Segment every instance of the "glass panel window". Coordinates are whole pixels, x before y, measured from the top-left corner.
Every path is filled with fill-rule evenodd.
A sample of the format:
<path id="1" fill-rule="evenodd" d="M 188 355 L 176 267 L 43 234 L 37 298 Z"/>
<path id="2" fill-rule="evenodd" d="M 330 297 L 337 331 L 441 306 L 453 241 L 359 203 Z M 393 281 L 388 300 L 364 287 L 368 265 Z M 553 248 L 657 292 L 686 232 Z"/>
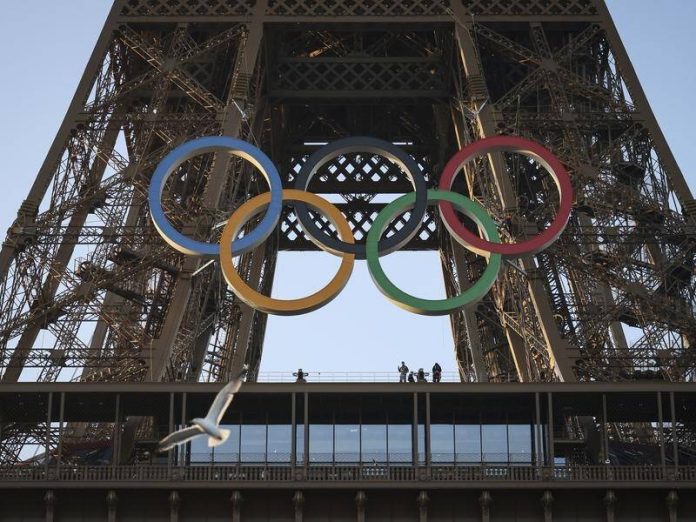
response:
<path id="1" fill-rule="evenodd" d="M 482 435 L 483 457 L 484 462 L 508 462 L 508 452 L 507 425 L 503 424 L 498 424 L 494 425 L 482 425 Z"/>
<path id="2" fill-rule="evenodd" d="M 481 452 L 481 429 L 480 425 L 457 424 L 455 427 L 455 434 L 456 462 L 461 463 L 480 463 L 482 459 Z"/>
<path id="3" fill-rule="evenodd" d="M 333 462 L 333 424 L 311 424 L 309 430 L 310 462 Z"/>
<path id="4" fill-rule="evenodd" d="M 431 456 L 432 462 L 454 462 L 454 428 L 452 425 L 444 424 L 433 424 L 431 427 Z"/>
<path id="5" fill-rule="evenodd" d="M 390 425 L 388 427 L 388 439 L 389 461 L 393 463 L 412 463 L 412 427 L 410 424 L 404 425 Z"/>
<path id="6" fill-rule="evenodd" d="M 206 464 L 211 463 L 213 458 L 211 448 L 208 447 L 208 437 L 200 436 L 191 440 L 190 445 L 190 462 L 193 464 Z"/>
<path id="7" fill-rule="evenodd" d="M 266 458 L 266 425 L 255 425 L 241 425 L 241 462 L 265 462 Z"/>
<path id="8" fill-rule="evenodd" d="M 296 426 L 296 462 L 301 465 L 304 461 L 304 424 L 300 424 Z"/>
<path id="9" fill-rule="evenodd" d="M 352 425 L 337 424 L 335 427 L 335 462 L 358 462 L 360 458 L 360 426 L 356 424 Z"/>
<path id="10" fill-rule="evenodd" d="M 509 461 L 515 463 L 531 463 L 532 459 L 532 448 L 531 429 L 529 425 L 509 425 L 508 428 L 509 452 Z"/>
<path id="11" fill-rule="evenodd" d="M 239 462 L 240 436 L 240 425 L 221 425 L 221 428 L 229 430 L 230 434 L 226 441 L 218 446 L 212 449 L 214 462 L 218 463 L 233 462 Z M 204 443 L 207 447 L 207 440 L 203 437 L 199 437 L 199 439 L 204 440 Z"/>
<path id="12" fill-rule="evenodd" d="M 268 425 L 268 441 L 267 456 L 268 462 L 281 462 L 286 463 L 290 461 L 291 445 L 291 425 Z"/>
<path id="13" fill-rule="evenodd" d="M 362 425 L 362 462 L 385 462 L 387 449 L 387 429 L 385 424 L 371 424 L 367 425 Z"/>
<path id="14" fill-rule="evenodd" d="M 426 453 L 425 432 L 425 428 L 424 424 L 419 424 L 417 427 L 418 452 L 418 462 L 422 464 L 426 462 Z"/>

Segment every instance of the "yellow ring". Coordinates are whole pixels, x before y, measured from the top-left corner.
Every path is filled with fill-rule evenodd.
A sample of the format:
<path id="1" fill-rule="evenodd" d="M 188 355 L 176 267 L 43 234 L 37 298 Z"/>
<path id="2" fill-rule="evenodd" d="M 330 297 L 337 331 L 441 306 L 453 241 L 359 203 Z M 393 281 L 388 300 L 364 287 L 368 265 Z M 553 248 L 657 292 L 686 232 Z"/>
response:
<path id="1" fill-rule="evenodd" d="M 223 231 L 220 241 L 220 256 L 221 268 L 225 279 L 231 289 L 242 301 L 256 309 L 269 314 L 280 315 L 298 315 L 313 311 L 327 304 L 339 294 L 348 282 L 354 266 L 355 254 L 345 253 L 338 254 L 343 259 L 336 275 L 325 287 L 315 293 L 303 298 L 282 300 L 263 295 L 252 288 L 240 277 L 233 264 L 233 254 L 231 245 L 246 222 L 267 207 L 271 199 L 271 192 L 266 192 L 249 200 L 243 204 L 232 214 Z M 350 225 L 337 207 L 313 193 L 294 189 L 285 189 L 282 193 L 283 201 L 300 201 L 323 213 L 336 228 L 342 241 L 353 244 L 355 240 Z"/>

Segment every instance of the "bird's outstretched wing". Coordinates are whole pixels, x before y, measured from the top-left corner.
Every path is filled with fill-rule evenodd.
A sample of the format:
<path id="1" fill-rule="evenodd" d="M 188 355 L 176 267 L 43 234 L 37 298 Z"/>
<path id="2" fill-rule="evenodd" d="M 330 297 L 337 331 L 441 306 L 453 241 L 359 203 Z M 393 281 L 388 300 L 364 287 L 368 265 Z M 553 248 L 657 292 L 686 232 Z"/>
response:
<path id="1" fill-rule="evenodd" d="M 222 388 L 216 396 L 213 403 L 210 408 L 207 417 L 218 425 L 220 423 L 235 394 L 240 388 L 243 382 L 242 376 L 234 379 Z"/>
<path id="2" fill-rule="evenodd" d="M 168 451 L 178 445 L 182 444 L 203 433 L 203 429 L 195 425 L 174 432 L 168 435 L 160 441 L 157 447 L 156 452 L 160 453 Z"/>

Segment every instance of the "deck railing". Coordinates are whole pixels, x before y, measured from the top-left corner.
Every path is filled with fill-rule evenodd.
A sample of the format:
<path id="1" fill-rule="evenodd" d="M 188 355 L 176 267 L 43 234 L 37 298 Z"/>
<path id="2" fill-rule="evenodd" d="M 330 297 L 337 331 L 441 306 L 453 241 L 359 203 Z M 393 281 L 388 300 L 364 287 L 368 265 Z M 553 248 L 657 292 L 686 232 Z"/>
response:
<path id="1" fill-rule="evenodd" d="M 665 481 L 696 482 L 696 466 L 600 466 L 547 467 L 502 465 L 456 466 L 451 465 L 413 466 L 378 464 L 359 465 L 312 465 L 307 467 L 247 465 L 177 466 L 158 465 L 122 466 L 20 466 L 0 468 L 0 482 L 23 482 L 46 481 L 75 482 L 148 482 L 293 482 L 297 481 L 350 482 L 366 481 L 375 482 L 412 482 L 416 481 L 451 482 L 596 482 L 611 481 L 634 482 L 654 482 Z"/>
<path id="2" fill-rule="evenodd" d="M 335 372 L 313 371 L 310 369 L 303 369 L 308 374 L 305 378 L 308 383 L 351 382 L 374 383 L 399 383 L 399 374 L 396 370 L 392 372 Z M 260 372 L 256 379 L 257 382 L 266 383 L 283 383 L 296 382 L 297 378 L 295 374 L 296 370 L 291 371 L 278 371 Z M 458 372 L 448 372 L 442 372 L 441 378 L 441 382 L 462 382 Z M 428 382 L 432 381 L 431 371 L 426 370 L 426 379 Z"/>

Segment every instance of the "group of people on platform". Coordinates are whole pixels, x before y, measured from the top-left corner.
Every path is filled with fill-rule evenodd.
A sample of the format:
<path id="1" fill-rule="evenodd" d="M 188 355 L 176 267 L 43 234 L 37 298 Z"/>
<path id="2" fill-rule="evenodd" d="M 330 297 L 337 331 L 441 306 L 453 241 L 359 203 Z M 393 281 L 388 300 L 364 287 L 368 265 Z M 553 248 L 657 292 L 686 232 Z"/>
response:
<path id="1" fill-rule="evenodd" d="M 421 368 L 416 372 L 410 371 L 410 370 L 403 360 L 397 370 L 399 373 L 399 383 L 414 382 L 427 382 L 427 376 L 431 375 L 430 373 L 425 372 L 423 368 Z M 437 383 L 441 382 L 442 373 L 442 369 L 438 362 L 435 362 L 432 371 L 432 382 Z M 307 383 L 306 378 L 309 374 L 300 368 L 292 374 L 296 379 L 296 383 Z"/>
<path id="2" fill-rule="evenodd" d="M 412 382 L 427 382 L 427 376 L 431 374 L 425 372 L 423 368 L 421 368 L 416 372 L 410 371 L 410 370 L 403 360 L 397 370 L 399 373 L 399 383 Z M 438 362 L 436 362 L 432 368 L 432 382 L 437 383 L 441 381 L 442 373 L 442 369 Z"/>

